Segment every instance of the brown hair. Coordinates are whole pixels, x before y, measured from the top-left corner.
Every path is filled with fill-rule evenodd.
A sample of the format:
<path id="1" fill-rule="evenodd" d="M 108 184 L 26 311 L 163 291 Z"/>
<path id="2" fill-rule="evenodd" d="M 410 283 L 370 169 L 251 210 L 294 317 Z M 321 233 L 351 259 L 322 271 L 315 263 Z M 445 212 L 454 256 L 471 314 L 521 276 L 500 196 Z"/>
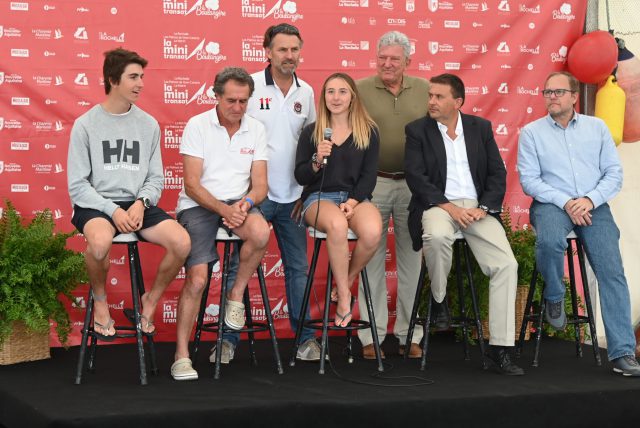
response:
<path id="1" fill-rule="evenodd" d="M 123 74 L 126 67 L 130 64 L 138 64 L 144 69 L 148 63 L 148 61 L 140 56 L 137 52 L 126 50 L 122 48 L 116 48 L 116 49 L 104 52 L 105 59 L 103 65 L 103 74 L 105 93 L 109 94 L 111 90 L 111 85 L 120 83 L 122 74 Z"/>

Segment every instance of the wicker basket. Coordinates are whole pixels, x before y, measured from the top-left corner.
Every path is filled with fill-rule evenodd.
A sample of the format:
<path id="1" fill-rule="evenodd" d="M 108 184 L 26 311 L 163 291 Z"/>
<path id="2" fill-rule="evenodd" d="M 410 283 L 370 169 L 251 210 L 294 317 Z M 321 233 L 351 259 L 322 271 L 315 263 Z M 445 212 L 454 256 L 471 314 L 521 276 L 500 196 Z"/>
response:
<path id="1" fill-rule="evenodd" d="M 515 306 L 516 304 L 515 323 L 515 340 L 519 340 L 520 329 L 524 315 L 525 308 L 529 290 L 529 285 L 519 285 L 517 288 L 516 299 Z M 490 335 L 488 320 L 484 319 L 482 322 L 483 333 L 484 339 L 489 339 Z M 530 335 L 531 323 L 528 323 L 525 333 L 525 340 L 529 340 Z"/>
<path id="2" fill-rule="evenodd" d="M 50 358 L 49 333 L 37 333 L 27 330 L 26 326 L 21 322 L 14 322 L 12 332 L 0 346 L 0 365 L 7 365 L 16 363 L 46 359 Z"/>

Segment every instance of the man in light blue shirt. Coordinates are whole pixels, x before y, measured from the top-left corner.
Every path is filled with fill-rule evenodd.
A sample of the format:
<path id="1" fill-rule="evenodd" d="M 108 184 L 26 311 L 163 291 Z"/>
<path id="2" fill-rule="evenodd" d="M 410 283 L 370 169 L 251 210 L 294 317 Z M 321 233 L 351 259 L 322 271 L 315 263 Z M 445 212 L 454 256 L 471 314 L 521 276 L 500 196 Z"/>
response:
<path id="1" fill-rule="evenodd" d="M 567 247 L 566 236 L 573 229 L 581 241 L 598 281 L 602 312 L 608 346 L 608 357 L 613 363 L 615 372 L 628 376 L 640 376 L 640 365 L 635 358 L 635 339 L 631 323 L 629 294 L 618 243 L 620 235 L 607 202 L 618 193 L 622 185 L 622 168 L 612 137 L 605 123 L 601 119 L 576 113 L 574 107 L 578 97 L 578 80 L 568 72 L 555 72 L 547 78 L 543 95 L 549 114 L 525 126 L 521 131 L 518 150 L 518 169 L 522 186 L 526 194 L 534 198 L 530 212 L 531 221 L 537 231 L 536 256 L 537 267 L 547 284 L 544 291 L 546 320 L 556 329 L 563 330 L 567 324 L 563 301 L 565 290 L 562 280 L 564 273 L 564 253 Z"/>

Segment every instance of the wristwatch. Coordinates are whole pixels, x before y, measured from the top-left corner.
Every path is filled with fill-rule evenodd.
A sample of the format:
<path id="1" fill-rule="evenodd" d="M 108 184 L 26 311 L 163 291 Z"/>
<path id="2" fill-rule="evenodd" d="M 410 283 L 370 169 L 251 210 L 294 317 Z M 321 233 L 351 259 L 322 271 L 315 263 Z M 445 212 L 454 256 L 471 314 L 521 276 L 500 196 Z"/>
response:
<path id="1" fill-rule="evenodd" d="M 485 205 L 478 205 L 478 209 L 479 208 L 485 212 L 486 213 L 487 213 L 489 212 L 489 208 Z"/>
<path id="2" fill-rule="evenodd" d="M 148 197 L 140 197 L 136 199 L 142 202 L 145 209 L 151 208 L 150 207 L 151 205 L 150 200 Z"/>
<path id="3" fill-rule="evenodd" d="M 324 166 L 324 164 L 320 162 L 319 162 L 318 158 L 317 153 L 314 153 L 311 158 L 312 162 L 317 168 L 322 169 Z"/>

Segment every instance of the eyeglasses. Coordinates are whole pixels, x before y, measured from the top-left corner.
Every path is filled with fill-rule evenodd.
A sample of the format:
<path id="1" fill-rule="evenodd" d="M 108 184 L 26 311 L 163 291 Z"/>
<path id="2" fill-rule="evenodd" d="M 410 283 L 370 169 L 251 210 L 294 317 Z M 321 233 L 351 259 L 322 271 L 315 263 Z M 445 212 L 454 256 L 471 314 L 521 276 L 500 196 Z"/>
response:
<path id="1" fill-rule="evenodd" d="M 546 89 L 542 91 L 542 93 L 543 97 L 547 98 L 551 98 L 552 94 L 557 98 L 563 97 L 567 92 L 572 93 L 577 92 L 569 89 Z"/>

